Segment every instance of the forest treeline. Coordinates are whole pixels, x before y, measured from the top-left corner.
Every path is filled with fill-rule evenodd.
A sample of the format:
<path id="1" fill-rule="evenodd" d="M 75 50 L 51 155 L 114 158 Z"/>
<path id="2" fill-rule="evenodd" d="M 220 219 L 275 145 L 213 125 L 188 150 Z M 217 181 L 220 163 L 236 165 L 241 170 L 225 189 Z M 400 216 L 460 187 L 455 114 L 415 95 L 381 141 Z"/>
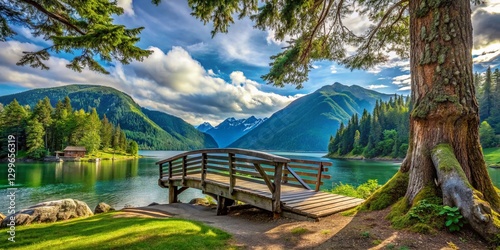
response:
<path id="1" fill-rule="evenodd" d="M 88 153 L 94 153 L 100 149 L 112 149 L 119 152 L 126 152 L 135 155 L 138 153 L 138 145 L 135 141 L 127 139 L 126 135 L 121 129 L 119 124 L 116 126 L 109 122 L 105 114 L 101 120 L 95 108 L 90 108 L 88 112 L 84 111 L 83 109 L 73 110 L 70 99 L 67 95 L 63 100 L 59 100 L 53 108 L 48 97 L 38 101 L 36 105 L 32 108 L 28 105 L 22 106 L 15 99 L 10 103 L 4 106 L 0 103 L 0 134 L 1 138 L 6 138 L 10 135 L 16 136 L 17 152 L 25 152 L 27 157 L 35 159 L 40 159 L 56 151 L 62 150 L 67 146 L 84 146 Z M 7 140 L 1 140 L 0 145 L 0 158 L 4 158 L 7 153 Z"/>
<path id="2" fill-rule="evenodd" d="M 342 123 L 334 136 L 331 136 L 328 148 L 328 155 L 331 157 L 354 157 L 359 156 L 367 158 L 403 158 L 406 154 L 408 148 L 409 130 L 409 117 L 411 106 L 409 97 L 399 96 L 396 95 L 387 102 L 378 101 L 371 114 L 365 109 L 360 119 L 356 113 L 350 119 L 347 124 Z M 500 73 L 498 68 L 493 71 L 489 66 L 484 74 L 475 73 L 474 81 L 476 92 L 476 96 L 479 103 L 480 121 L 480 140 L 483 148 L 497 147 L 500 146 L 500 98 Z"/>
<path id="3" fill-rule="evenodd" d="M 408 146 L 409 122 L 409 114 L 410 104 L 409 97 L 395 95 L 388 102 L 377 101 L 373 111 L 371 114 L 365 109 L 360 119 L 355 113 L 345 126 L 342 122 L 336 133 L 335 137 L 331 136 L 328 151 L 330 157 L 357 156 L 362 156 L 368 158 L 380 157 L 401 158 L 405 156 Z"/>

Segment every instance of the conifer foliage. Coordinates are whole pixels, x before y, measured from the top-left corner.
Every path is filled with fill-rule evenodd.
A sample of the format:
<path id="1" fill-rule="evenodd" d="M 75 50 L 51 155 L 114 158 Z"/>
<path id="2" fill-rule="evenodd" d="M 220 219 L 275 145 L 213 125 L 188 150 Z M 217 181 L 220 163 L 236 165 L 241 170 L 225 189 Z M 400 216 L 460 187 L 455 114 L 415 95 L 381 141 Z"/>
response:
<path id="1" fill-rule="evenodd" d="M 382 157 L 399 158 L 404 158 L 408 148 L 409 120 L 409 110 L 410 106 L 409 97 L 399 96 L 396 95 L 387 102 L 377 101 L 376 105 L 372 113 L 373 115 L 369 114 L 367 110 L 364 111 L 359 121 L 357 114 L 353 115 L 346 126 L 342 123 L 337 131 L 335 136 L 330 139 L 328 150 L 330 156 L 340 157 L 349 155 L 362 156 L 368 158 Z"/>
<path id="2" fill-rule="evenodd" d="M 113 24 L 113 16 L 123 14 L 123 9 L 117 6 L 116 1 L 102 0 L 75 1 L 69 0 L 50 0 L 46 1 L 30 0 L 0 0 L 0 41 L 5 41 L 16 34 L 11 24 L 21 25 L 29 29 L 34 36 L 38 36 L 50 41 L 51 45 L 37 51 L 26 51 L 17 64 L 48 70 L 46 62 L 50 57 L 51 52 L 71 54 L 75 55 L 66 66 L 71 69 L 80 72 L 86 67 L 91 70 L 103 73 L 108 73 L 101 63 L 106 62 L 117 61 L 123 64 L 127 64 L 134 60 L 141 60 L 153 52 L 141 49 L 135 45 L 140 39 L 138 36 L 143 28 L 128 28 L 123 25 Z"/>
<path id="3" fill-rule="evenodd" d="M 39 101 L 33 109 L 28 106 L 21 106 L 15 99 L 0 111 L 0 135 L 5 138 L 9 135 L 15 135 L 17 139 L 17 150 L 26 152 L 27 156 L 34 159 L 39 159 L 44 157 L 52 152 L 62 150 L 67 146 L 84 146 L 88 153 L 93 153 L 100 149 L 107 149 L 111 147 L 115 151 L 121 151 L 136 155 L 138 151 L 138 145 L 135 141 L 127 139 L 126 135 L 120 128 L 119 123 L 116 127 L 108 121 L 106 115 L 100 120 L 95 108 L 91 108 L 89 112 L 82 110 L 73 110 L 70 99 L 66 96 L 63 103 L 60 99 L 57 103 L 55 108 L 51 107 L 50 100 L 46 97 Z M 0 142 L 0 158 L 4 157 L 7 153 L 7 147 L 4 142 Z"/>

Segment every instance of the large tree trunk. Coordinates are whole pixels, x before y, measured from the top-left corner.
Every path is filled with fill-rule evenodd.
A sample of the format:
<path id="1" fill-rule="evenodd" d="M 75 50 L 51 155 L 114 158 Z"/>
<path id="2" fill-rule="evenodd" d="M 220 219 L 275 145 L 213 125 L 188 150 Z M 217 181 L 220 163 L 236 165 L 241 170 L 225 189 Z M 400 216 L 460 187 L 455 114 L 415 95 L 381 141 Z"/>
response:
<path id="1" fill-rule="evenodd" d="M 490 202 L 493 209 L 498 211 L 500 203 L 499 198 L 489 177 L 483 157 L 479 141 L 478 131 L 479 125 L 478 106 L 475 96 L 473 81 L 471 48 L 472 50 L 472 33 L 470 1 L 443 0 L 410 0 L 410 33 L 412 44 L 410 54 L 412 95 L 413 109 L 410 120 L 410 144 L 407 156 L 401 167 L 401 172 L 409 172 L 409 182 L 407 191 L 405 196 L 410 203 L 426 185 L 435 185 L 436 173 L 431 157 L 431 150 L 440 143 L 447 143 L 451 146 L 455 155 L 469 182 L 473 187 L 484 195 L 486 201 Z"/>

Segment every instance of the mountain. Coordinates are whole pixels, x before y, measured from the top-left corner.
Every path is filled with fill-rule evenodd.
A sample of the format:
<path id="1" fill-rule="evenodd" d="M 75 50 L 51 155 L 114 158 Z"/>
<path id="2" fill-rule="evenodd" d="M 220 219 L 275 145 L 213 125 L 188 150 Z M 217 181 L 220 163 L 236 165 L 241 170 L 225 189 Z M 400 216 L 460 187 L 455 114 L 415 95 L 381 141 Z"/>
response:
<path id="1" fill-rule="evenodd" d="M 214 128 L 210 123 L 206 122 L 205 122 L 201 124 L 197 126 L 196 125 L 196 129 L 197 129 L 202 132 L 205 132 L 209 130 Z"/>
<path id="2" fill-rule="evenodd" d="M 364 109 L 373 110 L 377 99 L 388 100 L 392 95 L 383 94 L 375 91 L 365 89 L 359 86 L 347 86 L 336 82 L 332 85 L 327 85 L 312 93 L 302 97 L 296 100 L 283 109 L 275 113 L 265 122 L 228 146 L 232 147 L 265 150 L 310 151 L 327 151 L 330 135 L 334 135 L 341 122 L 347 123 L 351 116 L 355 113 L 361 114 Z"/>
<path id="3" fill-rule="evenodd" d="M 254 129 L 268 119 L 266 118 L 260 119 L 253 116 L 246 119 L 236 119 L 232 117 L 225 120 L 217 126 L 207 130 L 205 132 L 212 136 L 216 141 L 220 147 L 225 147 L 238 139 Z M 203 124 L 198 127 L 198 130 L 203 131 L 199 129 Z M 205 126 L 201 127 L 205 129 Z"/>
<path id="4" fill-rule="evenodd" d="M 16 99 L 22 105 L 27 105 L 34 107 L 37 101 L 42 99 L 46 96 L 50 99 L 52 106 L 55 106 L 58 100 L 63 100 L 67 95 L 71 100 L 71 104 L 74 110 L 95 108 L 101 119 L 105 113 L 111 123 L 120 125 L 121 129 L 126 133 L 127 137 L 136 141 L 139 145 L 141 149 L 186 150 L 217 147 L 215 140 L 210 136 L 198 131 L 191 125 L 179 118 L 161 112 L 148 110 L 141 107 L 128 95 L 113 88 L 109 87 L 93 85 L 69 85 L 61 87 L 37 89 L 0 97 L 0 103 L 7 104 Z"/>

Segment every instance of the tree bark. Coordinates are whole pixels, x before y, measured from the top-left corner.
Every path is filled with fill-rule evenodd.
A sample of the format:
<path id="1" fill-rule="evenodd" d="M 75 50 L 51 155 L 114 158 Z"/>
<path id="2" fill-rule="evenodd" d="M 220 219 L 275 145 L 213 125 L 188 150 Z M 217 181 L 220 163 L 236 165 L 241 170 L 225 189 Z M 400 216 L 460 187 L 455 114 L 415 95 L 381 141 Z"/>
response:
<path id="1" fill-rule="evenodd" d="M 410 143 L 407 156 L 401 167 L 401 172 L 409 172 L 409 183 L 405 197 L 411 202 L 426 185 L 435 185 L 434 181 L 437 177 L 430 151 L 439 144 L 446 143 L 450 145 L 468 181 L 475 189 L 483 194 L 486 201 L 490 202 L 493 209 L 498 211 L 500 200 L 489 177 L 484 160 L 479 142 L 478 130 L 479 126 L 478 106 L 475 96 L 472 68 L 472 36 L 471 13 L 469 1 L 439 0 L 410 0 L 410 30 L 411 46 L 410 57 L 412 96 L 413 108 L 410 119 Z"/>

